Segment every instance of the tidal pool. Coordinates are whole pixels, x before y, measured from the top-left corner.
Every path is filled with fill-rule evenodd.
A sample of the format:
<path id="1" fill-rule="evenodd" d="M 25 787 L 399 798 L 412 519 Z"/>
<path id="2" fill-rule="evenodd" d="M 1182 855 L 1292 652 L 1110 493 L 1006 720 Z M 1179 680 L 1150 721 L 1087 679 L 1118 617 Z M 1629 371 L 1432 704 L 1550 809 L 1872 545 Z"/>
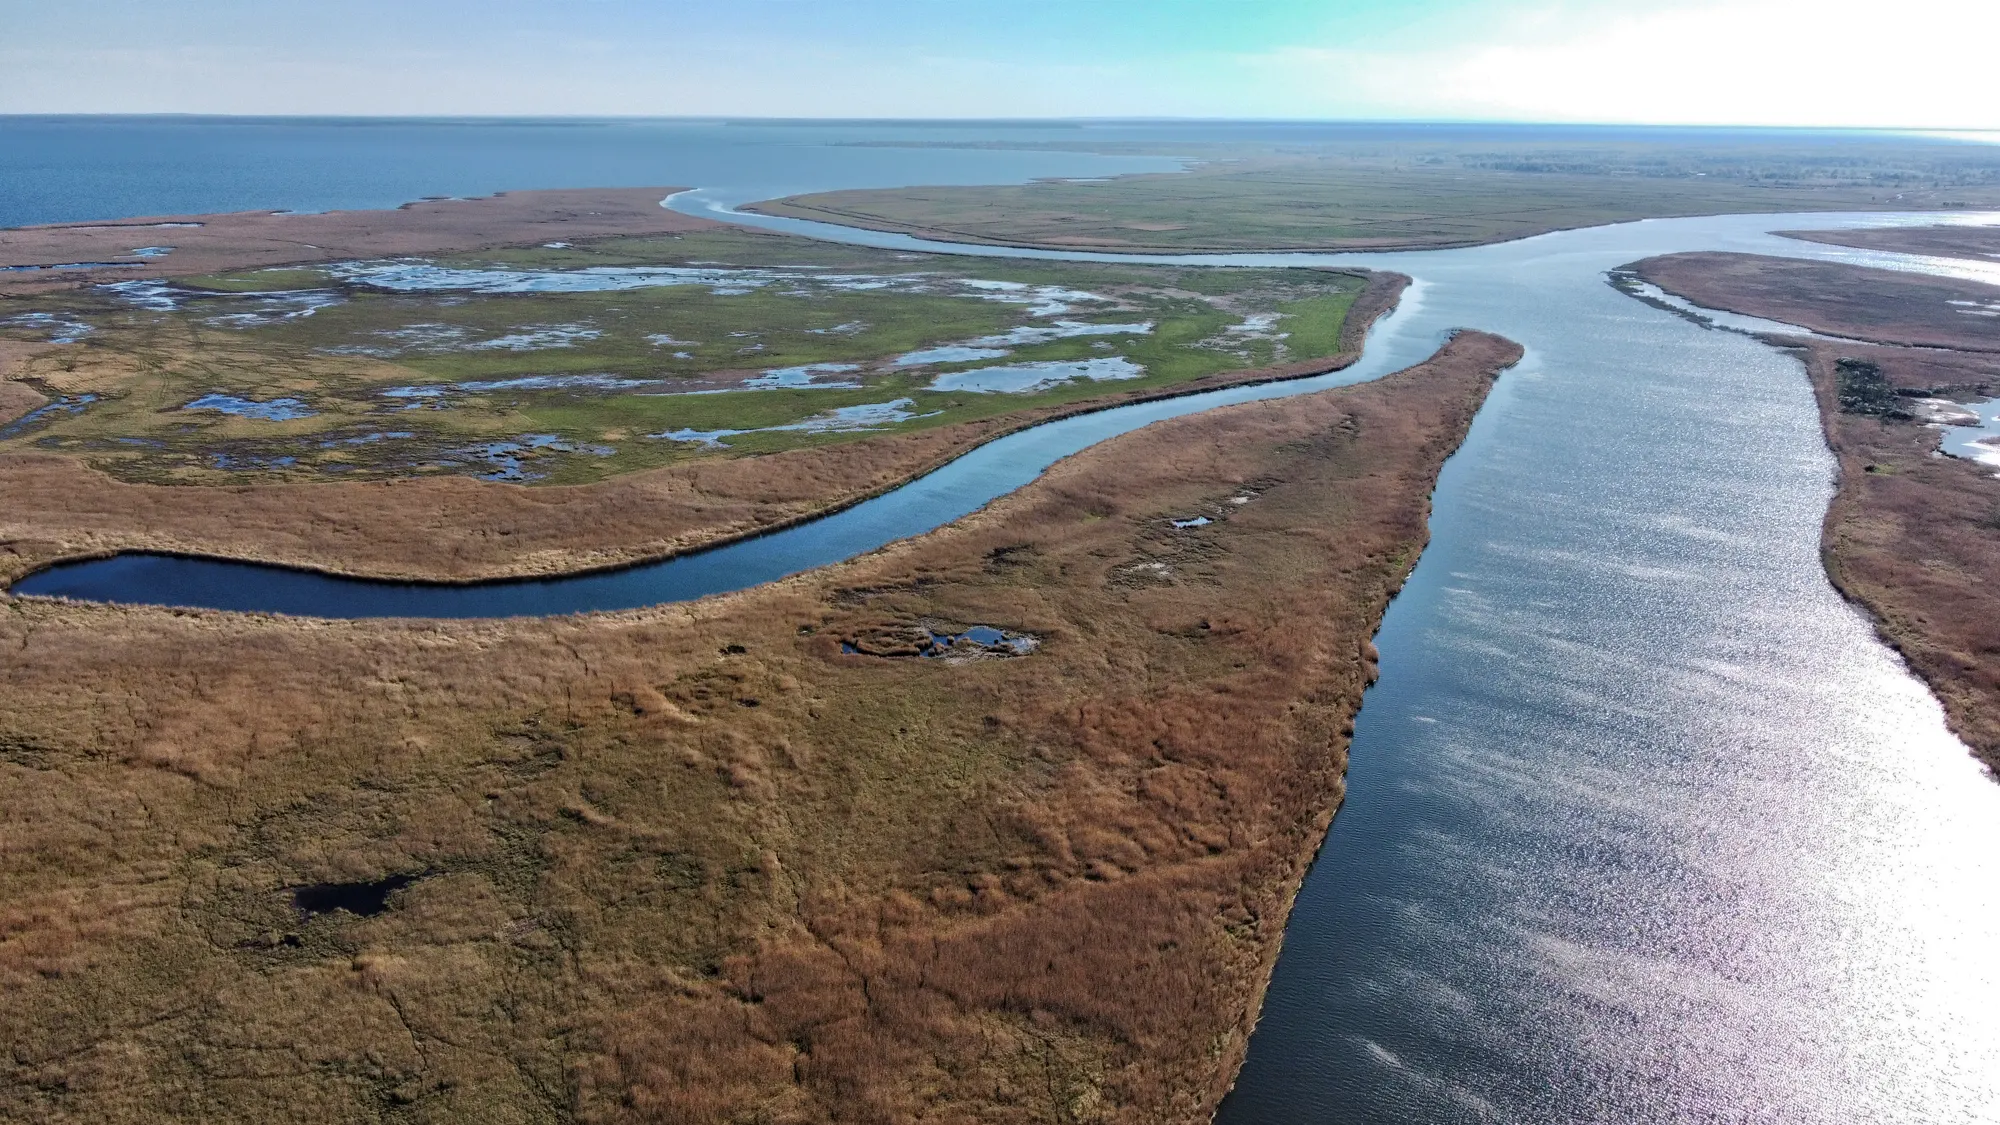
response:
<path id="1" fill-rule="evenodd" d="M 716 448 L 726 447 L 725 438 L 760 432 L 807 432 L 811 433 L 850 432 L 872 429 L 930 415 L 918 415 L 907 409 L 915 403 L 908 397 L 881 403 L 862 404 L 831 409 L 801 421 L 787 424 L 749 429 L 722 429 L 703 431 L 685 428 L 646 435 L 652 438 L 698 444 Z"/>
<path id="2" fill-rule="evenodd" d="M 1929 412 L 1925 419 L 1941 431 L 1940 452 L 2000 470 L 2000 399 L 1985 399 L 1966 403 L 1943 400 L 1920 400 L 1918 405 Z"/>
<path id="3" fill-rule="evenodd" d="M 81 413 L 98 399 L 95 394 L 81 394 L 72 396 L 62 396 L 37 408 L 10 422 L 0 426 L 0 440 L 17 437 L 52 421 L 60 416 Z"/>
<path id="4" fill-rule="evenodd" d="M 289 421 L 315 416 L 319 413 L 299 398 L 283 397 L 260 401 L 217 392 L 208 394 L 187 403 L 179 409 L 192 412 L 210 411 L 267 421 Z"/>
<path id="5" fill-rule="evenodd" d="M 948 372 L 937 376 L 930 385 L 931 390 L 988 393 L 1032 393 L 1080 379 L 1099 381 L 1134 379 L 1144 375 L 1144 367 L 1122 356 L 1112 356 L 1080 361 L 1063 360 L 1021 363 Z"/>

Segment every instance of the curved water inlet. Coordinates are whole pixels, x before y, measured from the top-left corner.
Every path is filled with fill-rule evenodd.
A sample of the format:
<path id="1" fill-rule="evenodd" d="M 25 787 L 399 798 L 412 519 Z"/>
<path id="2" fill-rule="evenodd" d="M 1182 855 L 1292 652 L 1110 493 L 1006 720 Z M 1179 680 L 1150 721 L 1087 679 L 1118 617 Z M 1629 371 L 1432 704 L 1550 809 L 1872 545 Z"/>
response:
<path id="1" fill-rule="evenodd" d="M 100 601 L 343 618 L 394 617 L 448 618 L 538 616 L 638 608 L 743 589 L 846 559 L 949 523 L 1024 485 L 1065 456 L 1152 422 L 1237 403 L 1302 394 L 1369 380 L 1422 361 L 1443 342 L 1441 334 L 1409 330 L 1423 290 L 1413 284 L 1398 307 L 1371 327 L 1360 359 L 1335 372 L 1277 382 L 1247 385 L 1126 405 L 1051 421 L 993 440 L 902 486 L 841 511 L 770 533 L 633 567 L 557 577 L 458 584 L 369 580 L 262 563 L 139 552 L 52 566 L 16 582 L 13 593 Z"/>

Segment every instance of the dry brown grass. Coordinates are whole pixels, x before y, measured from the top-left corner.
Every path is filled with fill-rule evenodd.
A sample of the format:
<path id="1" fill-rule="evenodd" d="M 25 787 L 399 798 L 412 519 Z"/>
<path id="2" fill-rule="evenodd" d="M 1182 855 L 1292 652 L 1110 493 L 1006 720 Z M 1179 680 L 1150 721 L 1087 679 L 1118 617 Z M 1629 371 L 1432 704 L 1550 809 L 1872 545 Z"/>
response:
<path id="1" fill-rule="evenodd" d="M 1018 412 L 1002 418 L 768 455 L 705 459 L 571 487 L 524 486 L 446 477 L 365 483 L 308 483 L 191 487 L 120 482 L 64 454 L 20 453 L 0 456 L 0 584 L 59 559 L 140 550 L 256 559 L 333 572 L 380 577 L 469 580 L 624 565 L 779 527 L 876 495 L 999 435 L 1068 414 L 1138 401 L 1335 370 L 1354 362 L 1369 326 L 1393 308 L 1408 278 L 1375 272 L 1345 320 L 1340 354 L 1277 367 L 1219 373 L 1162 390 L 1115 392 L 1060 406 Z"/>
<path id="2" fill-rule="evenodd" d="M 2000 319 L 1970 314 L 1951 300 L 1973 301 L 1983 305 L 2000 303 L 2000 287 L 1964 280 L 1822 262 L 1733 253 L 1697 252 L 1648 258 L 1629 267 L 1645 280 L 1699 305 L 1799 325 L 1821 333 L 1879 343 L 2000 353 Z"/>
<path id="3" fill-rule="evenodd" d="M 1298 882 L 1339 797 L 1350 721 L 1373 670 L 1370 634 L 1423 544 L 1428 490 L 1514 345 L 1465 333 L 1432 362 L 1381 382 L 1166 421 L 1071 458 L 1029 487 L 958 524 L 843 565 L 736 595 L 639 612 L 541 621 L 347 623 L 11 600 L 0 609 L 0 849 L 0 1118 L 44 1122 L 195 1121 L 1204 1121 L 1235 1069 Z M 1035 655 L 959 663 L 842 654 L 842 640 L 894 633 L 920 621 L 1008 626 L 1044 638 Z M 425 872 L 376 917 L 295 915 L 283 887 Z M 1198 510 L 1227 518 L 1182 532 L 1166 521 Z"/>
<path id="4" fill-rule="evenodd" d="M 1990 263 L 2000 254 L 2000 227 L 1954 226 L 1932 226 L 1928 227 L 1889 227 L 1868 229 L 1776 232 L 1785 236 L 1813 242 L 1874 250 L 1930 256 L 1955 257 Z"/>
<path id="5" fill-rule="evenodd" d="M 511 192 L 478 199 L 422 201 L 391 210 L 336 211 L 318 214 L 276 214 L 262 211 L 209 215 L 144 217 L 101 222 L 0 229 L 0 266 L 87 262 L 125 263 L 116 269 L 63 271 L 55 275 L 32 272 L 0 273 L 0 294 L 40 292 L 107 281 L 180 276 L 359 257 L 431 254 L 547 241 L 666 234 L 718 228 L 722 225 L 659 207 L 659 201 L 680 188 L 571 189 Z M 173 246 L 170 255 L 139 259 L 130 252 L 136 241 Z M 201 226 L 161 230 L 149 228 L 161 222 L 196 222 Z"/>

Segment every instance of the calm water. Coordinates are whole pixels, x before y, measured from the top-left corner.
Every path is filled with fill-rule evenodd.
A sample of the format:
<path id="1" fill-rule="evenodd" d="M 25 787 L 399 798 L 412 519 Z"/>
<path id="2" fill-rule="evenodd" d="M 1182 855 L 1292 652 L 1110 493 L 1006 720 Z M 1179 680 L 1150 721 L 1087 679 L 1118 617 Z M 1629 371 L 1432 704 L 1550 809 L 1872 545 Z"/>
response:
<path id="1" fill-rule="evenodd" d="M 1010 183 L 1041 177 L 1090 177 L 1179 168 L 1179 161 L 1055 151 L 951 150 L 880 147 L 882 141 L 914 143 L 1074 140 L 1079 128 L 1042 128 L 745 124 L 681 120 L 422 120 L 394 121 L 222 118 L 81 118 L 0 116 L 0 227 L 40 223 L 261 209 L 306 211 L 391 207 L 425 196 L 479 196 L 497 191 L 573 187 L 732 184 L 765 198 L 806 190 L 919 183 Z"/>
<path id="2" fill-rule="evenodd" d="M 1728 248 L 1842 258 L 1843 252 L 1766 238 L 1765 229 L 1872 219 L 1815 216 L 1673 220 L 1562 234 L 1496 247 L 1418 255 L 1240 256 L 1215 261 L 1360 263 L 1404 270 L 1424 283 L 1349 377 L 1386 370 L 1460 324 L 1500 331 L 1528 345 L 1528 359 L 1502 382 L 1440 482 L 1431 547 L 1383 625 L 1383 678 L 1367 699 L 1353 748 L 1348 799 L 1301 894 L 1249 1061 L 1221 1116 L 1225 1122 L 1971 1122 L 2000 1120 L 2000 793 L 1944 728 L 1938 707 L 1825 582 L 1816 543 L 1833 472 L 1798 364 L 1742 336 L 1702 328 L 1616 293 L 1602 271 L 1636 257 L 1673 249 Z M 970 475 L 1027 480 L 1036 455 L 1025 447 Z M 682 207 L 743 198 L 720 178 L 681 177 L 713 188 Z"/>

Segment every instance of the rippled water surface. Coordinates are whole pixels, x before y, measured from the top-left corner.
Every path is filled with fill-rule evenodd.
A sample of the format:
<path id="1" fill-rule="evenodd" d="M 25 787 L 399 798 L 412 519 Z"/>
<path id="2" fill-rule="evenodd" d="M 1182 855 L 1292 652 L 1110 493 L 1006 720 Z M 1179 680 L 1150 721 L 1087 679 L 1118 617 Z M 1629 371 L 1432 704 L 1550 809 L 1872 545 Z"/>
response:
<path id="1" fill-rule="evenodd" d="M 1261 264 L 1357 263 L 1405 270 L 1420 282 L 1351 379 L 1420 359 L 1453 326 L 1488 328 L 1522 341 L 1529 355 L 1500 385 L 1440 482 L 1429 550 L 1383 625 L 1383 677 L 1367 698 L 1353 747 L 1348 799 L 1300 896 L 1249 1060 L 1220 1117 L 1226 1122 L 1649 1122 L 1956 1123 L 2000 1120 L 2000 793 L 1945 729 L 1938 706 L 1825 581 L 1816 548 L 1833 472 L 1798 363 L 1742 335 L 1702 328 L 1614 291 L 1603 272 L 1642 255 L 1680 249 L 1736 249 L 1925 266 L 1770 238 L 1767 229 L 1884 221 L 1881 217 L 1772 216 L 1650 222 L 1435 254 L 1202 258 Z M 998 442 L 817 537 L 759 540 L 819 557 L 910 532 L 913 511 L 942 512 L 1027 481 L 1050 451 L 1170 412 L 1094 415 Z M 724 187 L 675 201 L 694 211 L 751 197 Z M 820 230 L 857 241 L 921 250 L 909 238 Z"/>

